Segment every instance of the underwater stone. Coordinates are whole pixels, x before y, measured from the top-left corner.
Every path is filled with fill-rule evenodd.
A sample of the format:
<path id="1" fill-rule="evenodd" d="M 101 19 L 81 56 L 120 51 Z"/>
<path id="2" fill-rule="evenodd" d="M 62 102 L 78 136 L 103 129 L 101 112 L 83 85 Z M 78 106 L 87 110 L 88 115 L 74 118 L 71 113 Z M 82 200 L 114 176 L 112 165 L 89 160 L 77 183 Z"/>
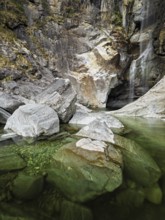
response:
<path id="1" fill-rule="evenodd" d="M 53 157 L 52 165 L 50 170 L 47 170 L 48 176 L 47 181 L 52 184 L 59 188 L 62 193 L 68 198 L 73 201 L 84 202 L 94 198 L 107 192 L 111 192 L 121 185 L 122 181 L 122 173 L 120 165 L 122 161 L 115 161 L 107 155 L 107 158 L 104 152 L 87 150 L 79 147 L 75 147 L 75 143 L 71 143 L 61 148 L 57 152 Z"/>
<path id="2" fill-rule="evenodd" d="M 0 154 L 0 173 L 6 173 L 8 172 L 22 169 L 26 167 L 26 164 L 24 160 L 16 154 L 15 153 L 11 153 L 9 154 Z"/>
<path id="3" fill-rule="evenodd" d="M 129 177 L 137 183 L 138 183 L 144 186 L 150 186 L 157 182 L 159 179 L 161 175 L 161 173 L 160 169 L 157 164 L 154 160 L 148 153 L 147 151 L 140 146 L 134 141 L 120 136 L 119 135 L 115 135 L 114 140 L 116 145 L 119 146 L 123 156 L 124 168 L 125 171 Z"/>
<path id="4" fill-rule="evenodd" d="M 23 200 L 29 200 L 37 198 L 40 194 L 42 192 L 43 188 L 44 181 L 42 176 L 28 176 L 24 174 L 19 174 L 17 178 L 14 180 L 12 190 L 13 195 L 17 198 Z"/>

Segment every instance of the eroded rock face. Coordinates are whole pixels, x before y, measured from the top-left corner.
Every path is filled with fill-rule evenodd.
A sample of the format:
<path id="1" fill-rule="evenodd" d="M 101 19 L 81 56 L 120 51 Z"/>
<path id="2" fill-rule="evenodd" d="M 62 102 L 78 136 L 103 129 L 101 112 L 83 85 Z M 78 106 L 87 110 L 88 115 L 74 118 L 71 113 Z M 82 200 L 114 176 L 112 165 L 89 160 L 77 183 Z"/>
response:
<path id="1" fill-rule="evenodd" d="M 122 158 L 120 152 L 113 147 L 111 147 L 107 153 L 107 160 L 104 152 L 104 148 L 109 147 L 103 142 L 97 141 L 93 141 L 90 139 L 83 139 L 74 144 L 71 144 L 61 148 L 53 157 L 53 161 L 52 163 L 53 169 L 48 171 L 48 181 L 55 184 L 62 192 L 64 195 L 73 201 L 84 202 L 94 198 L 106 192 L 111 192 L 115 189 L 121 184 L 122 180 L 121 170 L 120 166 L 122 163 Z"/>
<path id="2" fill-rule="evenodd" d="M 57 113 L 61 121 L 65 123 L 68 122 L 74 113 L 76 108 L 75 103 L 77 99 L 76 93 L 73 90 L 69 80 L 68 79 L 64 79 L 56 78 L 52 84 L 49 87 L 39 94 L 37 96 L 35 99 L 37 103 L 45 104 L 53 108 Z"/>
<path id="3" fill-rule="evenodd" d="M 4 129 L 7 130 L 11 130 L 17 134 L 24 137 L 37 137 L 41 135 L 46 136 L 48 136 L 59 132 L 59 119 L 57 114 L 53 109 L 48 106 L 40 104 L 28 104 L 18 108 L 7 121 L 7 122 Z"/>
<path id="4" fill-rule="evenodd" d="M 135 116 L 148 117 L 152 117 L 164 119 L 165 117 L 165 77 L 163 77 L 158 83 L 143 96 L 134 102 L 126 106 L 119 110 L 112 112 L 111 113 L 115 115 L 120 115 Z"/>

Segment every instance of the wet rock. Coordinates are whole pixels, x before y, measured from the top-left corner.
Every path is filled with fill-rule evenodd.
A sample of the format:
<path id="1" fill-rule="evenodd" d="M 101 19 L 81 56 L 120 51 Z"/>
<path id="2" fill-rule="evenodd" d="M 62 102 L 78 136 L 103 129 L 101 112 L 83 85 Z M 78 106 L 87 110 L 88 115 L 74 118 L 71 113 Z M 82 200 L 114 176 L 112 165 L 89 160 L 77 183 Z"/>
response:
<path id="1" fill-rule="evenodd" d="M 17 109 L 8 120 L 6 124 L 4 129 L 7 130 L 11 130 L 17 134 L 24 137 L 37 137 L 41 135 L 46 136 L 48 136 L 59 132 L 59 120 L 57 114 L 53 109 L 48 106 L 40 104 L 29 104 L 22 106 Z"/>
<path id="2" fill-rule="evenodd" d="M 49 87 L 39 94 L 36 98 L 37 103 L 45 104 L 48 105 L 54 109 L 57 113 L 61 121 L 65 123 L 69 121 L 70 117 L 71 118 L 75 111 L 76 94 L 72 88 L 72 87 L 69 80 L 68 79 L 56 78 L 52 84 Z"/>
<path id="3" fill-rule="evenodd" d="M 7 173 L 11 171 L 12 171 L 20 170 L 26 167 L 26 164 L 24 160 L 16 154 L 14 153 L 12 153 L 8 154 L 10 153 L 4 154 L 0 153 L 0 173 Z"/>
<path id="4" fill-rule="evenodd" d="M 24 104 L 25 103 L 23 103 L 16 99 L 17 98 L 12 96 L 12 95 L 4 93 L 5 92 L 1 92 L 0 95 L 0 107 L 11 113 L 15 111 L 18 107 Z"/>
<path id="5" fill-rule="evenodd" d="M 28 176 L 23 174 L 19 174 L 15 180 L 14 179 L 12 190 L 12 194 L 18 199 L 25 200 L 29 200 L 37 198 L 39 196 L 43 189 L 43 183 L 44 185 L 43 177 L 41 176 Z"/>
<path id="6" fill-rule="evenodd" d="M 118 187 L 119 187 L 122 182 L 122 172 L 120 167 L 122 162 L 121 156 L 120 152 L 113 147 L 105 155 L 104 148 L 109 147 L 103 142 L 97 141 L 93 141 L 89 139 L 83 139 L 75 143 L 70 144 L 63 147 L 53 156 L 52 169 L 48 171 L 48 177 L 47 181 L 53 184 L 55 184 L 66 197 L 73 201 L 84 202 L 94 198 L 107 192 L 111 192 Z"/>

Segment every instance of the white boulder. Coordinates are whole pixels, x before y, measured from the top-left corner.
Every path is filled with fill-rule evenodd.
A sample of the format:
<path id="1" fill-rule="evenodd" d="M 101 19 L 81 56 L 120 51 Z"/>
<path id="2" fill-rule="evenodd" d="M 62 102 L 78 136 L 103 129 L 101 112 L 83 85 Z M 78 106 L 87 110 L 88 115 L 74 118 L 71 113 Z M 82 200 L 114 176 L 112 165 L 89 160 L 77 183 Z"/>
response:
<path id="1" fill-rule="evenodd" d="M 4 129 L 7 130 L 11 130 L 15 133 L 21 136 L 26 137 L 37 137 L 41 135 L 46 136 L 52 135 L 53 134 L 59 132 L 59 119 L 57 114 L 53 109 L 48 106 L 40 104 L 28 104 L 20 107 L 11 115 L 7 121 L 7 122 Z"/>

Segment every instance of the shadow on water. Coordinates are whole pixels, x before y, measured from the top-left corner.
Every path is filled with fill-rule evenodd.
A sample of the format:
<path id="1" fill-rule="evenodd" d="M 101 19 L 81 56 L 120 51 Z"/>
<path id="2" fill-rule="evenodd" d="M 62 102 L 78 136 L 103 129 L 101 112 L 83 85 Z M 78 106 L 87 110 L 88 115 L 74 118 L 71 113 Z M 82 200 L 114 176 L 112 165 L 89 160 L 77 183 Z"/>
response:
<path id="1" fill-rule="evenodd" d="M 42 140 L 37 143 L 34 143 L 27 146 L 11 146 L 3 148 L 2 146 L 0 149 L 0 164 L 3 159 L 3 153 L 9 154 L 16 152 L 27 162 L 29 169 L 26 168 L 22 175 L 31 174 L 32 168 L 35 178 L 38 174 L 42 175 L 45 186 L 44 190 L 35 189 L 35 194 L 37 190 L 40 194 L 37 197 L 32 199 L 29 197 L 31 192 L 29 190 L 29 195 L 23 195 L 30 199 L 25 201 L 14 197 L 11 191 L 13 185 L 12 181 L 17 177 L 19 172 L 0 173 L 0 220 L 133 220 L 165 220 L 165 122 L 159 120 L 136 118 L 127 118 L 123 117 L 119 119 L 132 131 L 124 136 L 135 141 L 142 147 L 145 148 L 154 159 L 162 171 L 162 175 L 159 181 L 153 187 L 149 188 L 140 185 L 132 180 L 124 173 L 124 177 L 123 184 L 113 192 L 100 196 L 96 199 L 83 204 L 72 202 L 67 199 L 53 186 L 49 183 L 45 182 L 46 175 L 44 171 L 49 164 L 52 155 L 62 146 L 75 140 L 72 134 L 73 132 L 69 127 L 56 141 L 56 136 L 50 140 L 45 142 Z M 41 173 L 38 166 L 42 167 L 42 171 Z M 24 186 L 27 184 L 24 178 Z"/>

